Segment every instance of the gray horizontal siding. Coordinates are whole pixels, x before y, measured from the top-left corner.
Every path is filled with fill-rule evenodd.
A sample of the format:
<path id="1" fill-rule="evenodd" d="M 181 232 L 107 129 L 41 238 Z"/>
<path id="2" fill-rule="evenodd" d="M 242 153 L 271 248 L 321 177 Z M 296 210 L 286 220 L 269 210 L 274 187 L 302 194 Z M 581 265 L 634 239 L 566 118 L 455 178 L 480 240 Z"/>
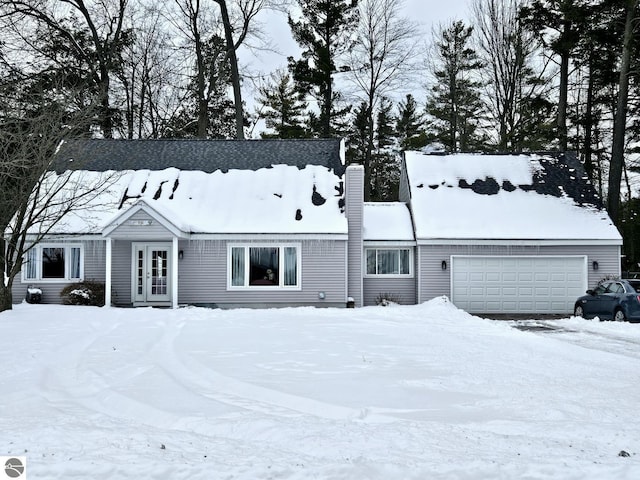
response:
<path id="1" fill-rule="evenodd" d="M 172 233 L 145 212 L 141 210 L 135 213 L 121 225 L 114 229 L 109 236 L 116 238 L 125 238 L 128 240 L 164 240 L 173 238 Z M 135 225 L 130 222 L 151 222 L 151 225 Z"/>
<path id="2" fill-rule="evenodd" d="M 84 279 L 89 280 L 103 282 L 105 281 L 105 240 L 97 240 L 81 241 L 70 239 L 72 240 L 60 241 L 47 240 L 47 243 L 63 244 L 68 243 L 76 244 L 81 243 L 84 247 Z M 12 299 L 13 303 L 21 303 L 25 298 L 27 287 L 30 285 L 42 289 L 42 302 L 52 304 L 61 304 L 60 292 L 71 283 L 67 282 L 45 282 L 23 281 L 21 272 L 16 277 L 12 286 Z"/>
<path id="3" fill-rule="evenodd" d="M 301 305 L 326 306 L 344 306 L 346 301 L 346 241 L 332 241 L 310 240 L 302 241 L 301 291 L 274 290 L 270 291 L 243 290 L 227 291 L 227 243 L 250 244 L 244 241 L 200 240 L 202 241 L 179 241 L 179 247 L 184 253 L 183 259 L 179 261 L 179 291 L 178 300 L 180 304 L 210 304 L 222 307 L 253 306 L 259 307 Z M 255 244 L 271 244 L 292 243 L 291 241 L 260 242 Z M 318 292 L 325 292 L 325 300 L 319 300 Z"/>
<path id="4" fill-rule="evenodd" d="M 408 305 L 416 303 L 416 280 L 414 277 L 408 278 L 377 278 L 365 277 L 363 281 L 364 287 L 364 306 L 377 304 L 376 300 L 382 297 L 392 300 L 398 303 Z"/>
<path id="5" fill-rule="evenodd" d="M 588 276 L 587 283 L 591 286 L 607 275 L 620 275 L 620 247 L 616 246 L 511 246 L 485 245 L 447 245 L 425 246 L 418 246 L 418 255 L 420 266 L 420 275 L 418 299 L 423 302 L 442 295 L 451 296 L 450 281 L 450 255 L 485 255 L 504 256 L 527 255 L 558 255 L 562 256 L 579 255 L 586 255 L 588 263 Z M 598 261 L 599 268 L 596 272 L 592 267 L 592 261 Z M 447 263 L 447 269 L 443 271 L 441 265 L 444 259 Z"/>
<path id="6" fill-rule="evenodd" d="M 119 306 L 131 304 L 132 252 L 132 242 L 125 240 L 112 240 L 112 303 Z"/>
<path id="7" fill-rule="evenodd" d="M 240 306 L 331 305 L 344 305 L 346 301 L 346 241 L 302 241 L 302 263 L 301 267 L 302 291 L 285 291 L 281 290 L 265 291 L 227 291 L 227 241 L 179 241 L 179 247 L 184 253 L 183 259 L 179 260 L 178 285 L 178 300 L 180 304 L 208 304 L 222 306 Z M 114 305 L 131 305 L 131 263 L 132 241 L 114 240 L 112 246 L 112 292 Z M 325 300 L 318 300 L 318 292 L 325 292 Z M 288 242 L 270 242 L 275 245 Z"/>

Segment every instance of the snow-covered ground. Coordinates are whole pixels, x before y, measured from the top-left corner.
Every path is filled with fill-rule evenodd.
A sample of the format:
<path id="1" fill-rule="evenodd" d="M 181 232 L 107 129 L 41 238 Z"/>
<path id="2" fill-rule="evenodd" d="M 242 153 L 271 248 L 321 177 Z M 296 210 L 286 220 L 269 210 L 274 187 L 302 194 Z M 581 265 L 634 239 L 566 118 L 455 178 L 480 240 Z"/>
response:
<path id="1" fill-rule="evenodd" d="M 27 456 L 28 479 L 520 479 L 640 479 L 640 325 L 568 319 L 529 323 L 533 331 L 513 329 L 513 322 L 481 319 L 458 310 L 443 298 L 417 306 L 350 309 L 210 310 L 194 308 L 171 310 L 22 305 L 0 315 L 0 455 Z"/>

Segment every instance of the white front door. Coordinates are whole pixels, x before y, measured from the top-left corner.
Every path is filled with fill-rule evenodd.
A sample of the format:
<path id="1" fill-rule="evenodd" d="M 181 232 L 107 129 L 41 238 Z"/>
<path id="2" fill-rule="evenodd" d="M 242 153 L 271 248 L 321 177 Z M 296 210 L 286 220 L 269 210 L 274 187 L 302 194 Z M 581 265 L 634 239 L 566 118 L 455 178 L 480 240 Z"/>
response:
<path id="1" fill-rule="evenodd" d="M 171 290 L 172 286 L 171 281 L 171 255 L 172 249 L 170 243 L 134 243 L 133 246 L 133 300 L 134 304 L 157 303 L 165 303 L 171 301 Z"/>

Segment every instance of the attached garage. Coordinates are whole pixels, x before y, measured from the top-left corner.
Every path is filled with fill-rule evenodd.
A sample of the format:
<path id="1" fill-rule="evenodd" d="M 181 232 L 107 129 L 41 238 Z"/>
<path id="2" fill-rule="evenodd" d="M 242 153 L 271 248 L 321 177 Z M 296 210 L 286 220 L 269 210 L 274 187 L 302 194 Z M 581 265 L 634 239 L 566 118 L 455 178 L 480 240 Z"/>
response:
<path id="1" fill-rule="evenodd" d="M 575 299 L 584 294 L 587 288 L 587 256 L 464 256 L 451 256 L 451 293 L 452 301 L 457 307 L 473 313 L 499 313 L 504 312 L 530 314 L 566 314 L 572 312 Z"/>

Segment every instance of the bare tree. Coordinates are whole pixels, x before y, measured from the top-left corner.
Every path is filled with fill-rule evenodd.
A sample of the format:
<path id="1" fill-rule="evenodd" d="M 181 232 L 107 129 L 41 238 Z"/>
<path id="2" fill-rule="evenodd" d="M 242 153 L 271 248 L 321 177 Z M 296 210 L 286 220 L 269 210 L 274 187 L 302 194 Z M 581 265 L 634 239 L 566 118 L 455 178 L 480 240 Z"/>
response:
<path id="1" fill-rule="evenodd" d="M 496 146 L 501 151 L 542 148 L 538 143 L 545 142 L 537 137 L 547 129 L 541 128 L 546 116 L 551 116 L 551 104 L 545 99 L 547 84 L 543 80 L 546 64 L 534 65 L 534 60 L 538 52 L 539 42 L 535 35 L 525 29 L 519 14 L 521 0 L 473 0 L 472 9 L 479 40 L 479 49 L 485 69 L 485 81 L 488 90 L 486 96 L 488 109 L 496 124 L 497 136 Z"/>
<path id="2" fill-rule="evenodd" d="M 355 37 L 355 42 L 350 51 L 350 76 L 358 90 L 357 94 L 366 103 L 367 131 L 366 153 L 364 157 L 365 177 L 365 185 L 371 186 L 371 170 L 370 165 L 374 148 L 374 113 L 379 99 L 389 92 L 401 87 L 415 69 L 415 61 L 417 57 L 417 40 L 419 32 L 416 24 L 410 20 L 400 16 L 403 0 L 363 0 L 359 5 L 359 22 Z M 369 200 L 370 188 L 365 188 L 365 198 Z"/>
<path id="3" fill-rule="evenodd" d="M 86 132 L 94 113 L 100 106 L 73 112 L 67 109 L 65 99 L 50 100 L 51 92 L 28 91 L 28 103 L 23 103 L 18 96 L 9 94 L 4 84 L 0 104 L 0 267 L 5 275 L 0 285 L 0 311 L 10 309 L 12 304 L 12 285 L 17 274 L 21 271 L 25 254 L 52 231 L 71 213 L 84 209 L 111 185 L 114 177 L 111 172 L 89 178 L 72 175 L 70 171 L 55 173 L 52 164 L 56 150 L 64 137 L 74 137 Z"/>
<path id="4" fill-rule="evenodd" d="M 95 1 L 73 0 L 61 0 L 57 2 L 45 2 L 37 0 L 0 0 L 0 16 L 6 20 L 5 27 L 13 29 L 22 39 L 32 52 L 54 61 L 55 48 L 43 49 L 37 41 L 49 38 L 62 40 L 70 55 L 81 61 L 85 68 L 89 69 L 89 78 L 97 90 L 101 105 L 100 122 L 103 135 L 108 138 L 113 137 L 114 121 L 114 113 L 110 100 L 112 73 L 120 66 L 120 51 L 128 31 L 124 23 L 126 17 L 128 0 L 107 0 Z M 31 24 L 35 24 L 36 28 L 41 29 L 35 40 L 31 37 L 32 29 Z M 79 25 L 72 20 L 79 18 Z"/>

